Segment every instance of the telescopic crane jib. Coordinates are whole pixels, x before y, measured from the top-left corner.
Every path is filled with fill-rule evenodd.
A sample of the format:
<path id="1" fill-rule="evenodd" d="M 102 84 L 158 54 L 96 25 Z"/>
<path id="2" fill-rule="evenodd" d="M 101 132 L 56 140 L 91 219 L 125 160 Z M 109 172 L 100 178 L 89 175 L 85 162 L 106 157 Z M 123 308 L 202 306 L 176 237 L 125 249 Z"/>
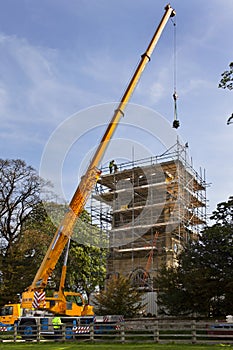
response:
<path id="1" fill-rule="evenodd" d="M 61 255 L 71 236 L 74 225 L 77 219 L 80 215 L 93 188 L 100 174 L 100 170 L 97 168 L 100 162 L 119 122 L 124 113 L 125 108 L 135 88 L 146 65 L 150 60 L 153 51 L 169 18 L 175 16 L 175 10 L 168 4 L 165 8 L 165 12 L 155 33 L 150 42 L 144 54 L 142 54 L 141 59 L 129 84 L 118 106 L 115 111 L 111 120 L 93 157 L 85 173 L 81 179 L 80 183 L 69 205 L 69 210 L 65 216 L 61 224 L 58 228 L 50 245 L 42 263 L 38 270 L 32 283 L 22 295 L 22 308 L 32 308 L 32 305 L 34 292 L 43 292 L 47 284 L 48 278 L 52 273 Z M 60 292 L 55 301 L 57 302 L 65 297 Z"/>

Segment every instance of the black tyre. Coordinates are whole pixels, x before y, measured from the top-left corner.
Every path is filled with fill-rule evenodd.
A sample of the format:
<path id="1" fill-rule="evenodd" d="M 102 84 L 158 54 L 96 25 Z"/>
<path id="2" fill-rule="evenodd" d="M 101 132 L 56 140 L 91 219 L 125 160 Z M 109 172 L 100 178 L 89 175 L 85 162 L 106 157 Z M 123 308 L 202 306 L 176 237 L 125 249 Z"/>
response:
<path id="1" fill-rule="evenodd" d="M 21 336 L 24 340 L 32 340 L 36 339 L 37 335 L 37 329 L 36 324 L 32 321 L 28 321 L 21 324 L 19 326 L 19 332 Z"/>
<path id="2" fill-rule="evenodd" d="M 73 339 L 74 335 L 73 330 L 73 324 L 66 323 L 65 326 L 65 338 L 68 339 Z"/>

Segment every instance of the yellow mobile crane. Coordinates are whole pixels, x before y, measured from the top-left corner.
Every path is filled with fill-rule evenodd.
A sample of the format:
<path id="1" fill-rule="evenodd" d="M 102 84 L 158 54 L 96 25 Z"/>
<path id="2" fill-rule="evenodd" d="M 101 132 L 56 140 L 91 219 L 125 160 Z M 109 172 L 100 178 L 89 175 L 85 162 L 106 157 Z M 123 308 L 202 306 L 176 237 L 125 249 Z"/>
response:
<path id="1" fill-rule="evenodd" d="M 79 296 L 82 303 L 67 303 L 67 298 L 70 293 L 65 291 L 61 288 L 52 297 L 44 299 L 44 291 L 49 277 L 52 273 L 64 249 L 71 237 L 73 228 L 76 221 L 80 215 L 93 188 L 101 173 L 98 166 L 102 158 L 120 120 L 124 113 L 125 108 L 134 90 L 145 67 L 148 62 L 155 47 L 169 18 L 175 16 L 175 10 L 168 4 L 165 8 L 165 12 L 144 54 L 142 54 L 141 59 L 118 106 L 114 112 L 113 116 L 85 173 L 82 177 L 80 183 L 77 188 L 69 205 L 69 210 L 57 230 L 52 241 L 31 285 L 26 290 L 22 295 L 21 308 L 24 310 L 34 310 L 35 308 L 41 310 L 48 310 L 54 314 L 60 314 L 75 317 L 93 315 L 92 307 L 84 304 L 81 296 Z M 24 324 L 27 320 L 27 316 L 20 318 L 20 325 Z M 30 319 L 32 323 L 33 319 L 31 314 Z M 66 307 L 69 304 L 69 308 Z"/>

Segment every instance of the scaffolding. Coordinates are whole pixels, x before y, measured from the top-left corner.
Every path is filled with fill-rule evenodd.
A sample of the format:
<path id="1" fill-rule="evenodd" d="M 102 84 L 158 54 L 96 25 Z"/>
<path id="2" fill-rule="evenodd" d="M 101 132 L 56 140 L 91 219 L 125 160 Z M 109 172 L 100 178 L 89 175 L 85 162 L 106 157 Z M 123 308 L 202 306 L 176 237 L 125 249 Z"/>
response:
<path id="1" fill-rule="evenodd" d="M 110 174 L 108 168 L 103 168 L 101 176 L 91 197 L 90 207 L 93 225 L 98 226 L 108 240 L 110 254 L 108 259 L 107 268 L 108 275 L 117 274 L 123 274 L 131 277 L 134 283 L 140 288 L 154 290 L 153 280 L 156 276 L 159 269 L 162 265 L 168 266 L 176 266 L 178 255 L 190 241 L 198 239 L 199 234 L 206 222 L 206 180 L 194 170 L 187 157 L 187 145 L 181 145 L 178 141 L 175 145 L 161 155 L 125 163 L 117 164 L 118 168 L 116 172 Z"/>

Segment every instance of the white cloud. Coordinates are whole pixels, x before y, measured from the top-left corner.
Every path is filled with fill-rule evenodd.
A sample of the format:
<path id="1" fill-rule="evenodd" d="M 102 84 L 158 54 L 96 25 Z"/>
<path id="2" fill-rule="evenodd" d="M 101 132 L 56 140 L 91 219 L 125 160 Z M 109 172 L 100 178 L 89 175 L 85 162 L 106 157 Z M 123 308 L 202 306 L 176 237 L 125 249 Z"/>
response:
<path id="1" fill-rule="evenodd" d="M 206 79 L 198 79 L 200 78 L 195 79 L 190 77 L 190 79 L 183 84 L 182 89 L 181 87 L 180 91 L 182 94 L 183 95 L 192 94 L 199 95 L 201 91 L 210 91 L 213 87 L 213 83 L 209 81 Z"/>
<path id="2" fill-rule="evenodd" d="M 5 60 L 5 64 L 0 64 L 1 82 L 0 94 L 2 98 L 0 103 L 0 107 L 2 111 L 1 118 L 6 124 L 9 120 L 17 124 L 24 122 L 28 123 L 27 128 L 23 130 L 24 134 L 34 123 L 42 123 L 40 127 L 53 124 L 54 128 L 63 118 L 67 117 L 67 111 L 74 112 L 72 108 L 78 108 L 74 105 L 74 101 L 82 100 L 84 98 L 84 89 L 74 86 L 64 75 L 62 78 L 62 71 L 69 69 L 69 64 L 59 51 L 34 46 L 29 44 L 25 39 L 21 39 L 14 36 L 0 35 L 0 51 Z"/>

